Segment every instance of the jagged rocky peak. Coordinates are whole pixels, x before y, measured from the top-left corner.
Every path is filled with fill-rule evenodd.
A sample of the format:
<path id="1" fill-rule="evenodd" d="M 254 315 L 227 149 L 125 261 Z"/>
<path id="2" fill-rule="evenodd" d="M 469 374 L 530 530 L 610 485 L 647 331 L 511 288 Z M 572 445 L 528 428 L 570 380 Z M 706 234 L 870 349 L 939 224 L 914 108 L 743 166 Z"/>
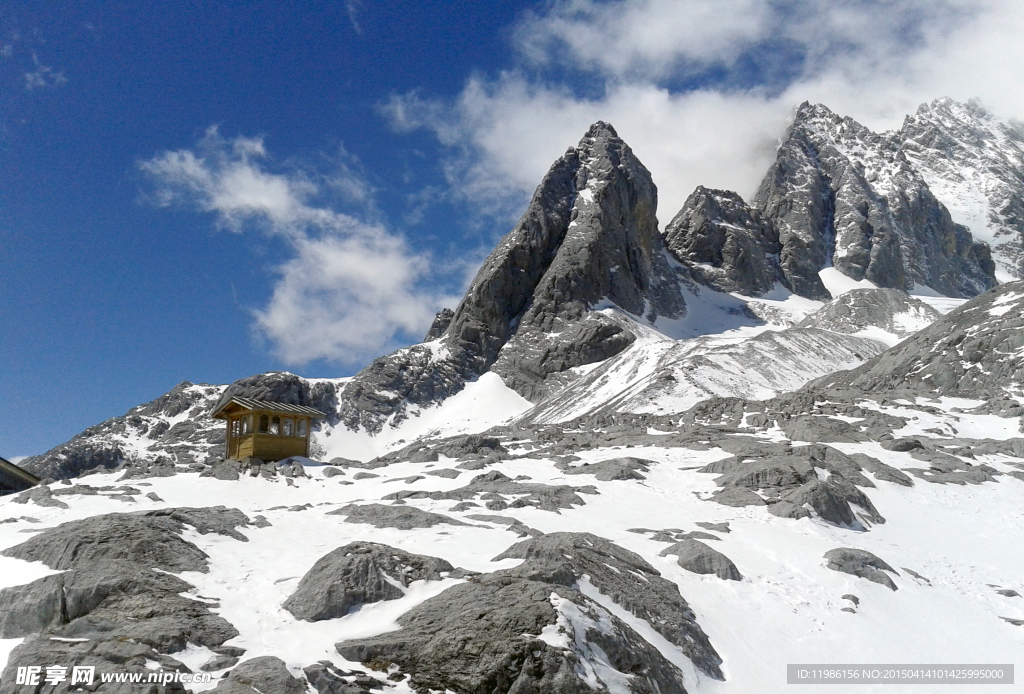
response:
<path id="1" fill-rule="evenodd" d="M 548 375 L 607 358 L 625 349 L 636 339 L 623 322 L 591 309 L 613 305 L 637 317 L 681 316 L 686 312 L 679 278 L 667 258 L 657 219 L 657 190 L 648 171 L 610 124 L 599 122 L 592 125 L 577 145 L 555 161 L 538 186 L 524 215 L 484 262 L 462 301 L 450 317 L 441 312 L 428 334 L 431 344 L 410 347 L 375 361 L 348 384 L 341 397 L 342 418 L 349 427 L 378 431 L 386 420 L 401 421 L 407 407 L 433 404 L 461 390 L 466 382 L 492 369 L 526 398 L 539 399 Z"/>
<path id="2" fill-rule="evenodd" d="M 882 287 L 912 290 L 916 284 L 925 285 L 948 296 L 973 297 L 997 284 L 988 245 L 974 241 L 968 228 L 954 222 L 945 206 L 937 199 L 893 136 L 876 134 L 850 118 L 839 117 L 824 106 L 805 103 L 798 108 L 795 118 L 752 204 L 778 231 L 783 282 L 797 294 L 818 299 L 831 298 L 817 273 L 829 265 L 855 280 L 867 279 Z"/>
<path id="3" fill-rule="evenodd" d="M 997 269 L 1009 277 L 1024 278 L 1024 127 L 1001 121 L 976 100 L 961 104 L 947 97 L 921 105 L 915 114 L 907 117 L 896 135 L 905 154 L 925 179 L 933 193 L 949 210 L 954 221 L 969 227 L 975 239 L 983 240 L 991 246 Z"/>
<path id="4" fill-rule="evenodd" d="M 451 344 L 479 354 L 482 371 L 491 365 L 508 339 L 523 326 L 549 331 L 563 323 L 578 320 L 591 308 L 605 299 L 636 315 L 644 314 L 646 305 L 657 314 L 680 315 L 684 309 L 680 294 L 664 281 L 670 274 L 660 251 L 656 214 L 657 190 L 648 171 L 608 123 L 598 122 L 591 127 L 575 148 L 570 148 L 548 171 L 521 220 L 483 264 L 445 333 Z"/>
<path id="5" fill-rule="evenodd" d="M 780 277 L 778 235 L 771 224 L 766 222 L 734 192 L 710 189 L 698 186 L 665 229 L 665 241 L 668 248 L 678 260 L 689 267 L 694 279 L 703 284 L 721 291 L 736 292 L 751 296 L 757 296 L 769 291 Z"/>

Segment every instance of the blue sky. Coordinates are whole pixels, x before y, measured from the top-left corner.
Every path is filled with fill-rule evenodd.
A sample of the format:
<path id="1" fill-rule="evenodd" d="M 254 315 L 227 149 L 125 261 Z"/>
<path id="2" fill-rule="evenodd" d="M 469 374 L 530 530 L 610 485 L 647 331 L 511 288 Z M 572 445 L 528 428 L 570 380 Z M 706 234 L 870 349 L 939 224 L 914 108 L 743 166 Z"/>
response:
<path id="1" fill-rule="evenodd" d="M 698 183 L 750 194 L 768 164 L 794 104 L 810 98 L 878 129 L 893 127 L 924 99 L 979 97 L 1000 116 L 1022 118 L 1021 3 L 996 1 L 652 0 L 545 2 L 46 3 L 17 0 L 0 6 L 0 456 L 39 454 L 87 427 L 164 393 L 180 381 L 222 383 L 277 368 L 311 376 L 347 376 L 381 353 L 420 339 L 434 310 L 454 304 L 480 261 L 512 224 L 548 165 L 596 119 L 610 120 L 655 175 L 665 222 Z"/>

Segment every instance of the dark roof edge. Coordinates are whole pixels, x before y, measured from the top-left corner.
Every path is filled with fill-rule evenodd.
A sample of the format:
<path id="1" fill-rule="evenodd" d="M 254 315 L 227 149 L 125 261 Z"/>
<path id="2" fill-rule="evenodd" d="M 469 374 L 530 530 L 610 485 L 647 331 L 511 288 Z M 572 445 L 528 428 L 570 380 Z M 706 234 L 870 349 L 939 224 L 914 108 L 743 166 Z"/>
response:
<path id="1" fill-rule="evenodd" d="M 251 410 L 262 410 L 282 414 L 298 414 L 310 416 L 316 418 L 326 418 L 327 414 L 311 407 L 244 397 L 234 396 L 211 413 L 210 416 L 214 418 L 225 418 L 220 416 L 222 412 L 232 404 L 236 404 Z"/>
<path id="2" fill-rule="evenodd" d="M 19 478 L 33 485 L 38 484 L 41 480 L 33 474 L 13 463 L 1 457 L 0 458 L 0 470 Z"/>

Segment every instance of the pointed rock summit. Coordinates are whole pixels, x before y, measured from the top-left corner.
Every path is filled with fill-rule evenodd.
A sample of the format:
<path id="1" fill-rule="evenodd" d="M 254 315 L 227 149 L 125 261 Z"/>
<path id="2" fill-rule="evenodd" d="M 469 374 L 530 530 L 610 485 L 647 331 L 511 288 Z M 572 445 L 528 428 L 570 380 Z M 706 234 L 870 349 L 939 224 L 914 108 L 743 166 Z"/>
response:
<path id="1" fill-rule="evenodd" d="M 776 281 L 782 280 L 778 259 L 780 249 L 778 235 L 773 225 L 761 219 L 760 214 L 746 205 L 740 196 L 731 191 L 713 190 L 698 186 L 685 203 L 682 209 L 666 227 L 665 238 L 668 248 L 680 261 L 689 266 L 696 281 L 720 291 L 735 292 L 750 296 L 760 295 L 772 289 Z"/>
<path id="2" fill-rule="evenodd" d="M 667 258 L 656 215 L 657 190 L 648 171 L 609 124 L 599 121 L 548 170 L 520 221 L 487 258 L 453 315 L 439 314 L 427 336 L 434 341 L 408 348 L 378 359 L 352 379 L 342 394 L 342 418 L 349 427 L 378 431 L 388 421 L 401 421 L 410 406 L 428 406 L 460 390 L 466 382 L 492 369 L 523 396 L 534 400 L 542 396 L 547 376 L 615 355 L 633 342 L 636 336 L 617 319 L 593 309 L 615 306 L 628 313 L 653 319 L 658 316 L 679 317 L 686 312 L 679 278 Z"/>

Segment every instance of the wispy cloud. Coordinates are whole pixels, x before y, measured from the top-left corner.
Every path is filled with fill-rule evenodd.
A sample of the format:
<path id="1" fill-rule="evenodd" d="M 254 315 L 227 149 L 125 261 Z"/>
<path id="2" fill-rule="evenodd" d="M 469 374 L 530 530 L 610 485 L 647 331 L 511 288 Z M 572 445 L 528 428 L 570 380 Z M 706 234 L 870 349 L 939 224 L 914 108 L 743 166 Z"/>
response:
<path id="1" fill-rule="evenodd" d="M 160 205 L 183 204 L 215 215 L 221 227 L 240 233 L 256 230 L 283 239 L 293 253 L 276 268 L 276 280 L 270 303 L 254 312 L 254 327 L 273 344 L 275 353 L 287 363 L 300 365 L 319 358 L 356 366 L 392 347 L 420 339 L 443 298 L 425 286 L 431 271 L 429 256 L 414 252 L 402 237 L 374 219 L 336 211 L 325 200 L 339 198 L 364 210 L 372 210 L 372 187 L 358 176 L 354 158 L 342 151 L 329 175 L 297 168 L 274 167 L 261 137 L 223 138 L 216 128 L 210 128 L 195 148 L 164 152 L 138 165 L 154 184 L 153 201 Z"/>
<path id="2" fill-rule="evenodd" d="M 361 35 L 364 32 L 358 19 L 358 15 L 362 8 L 362 0 L 346 0 L 345 5 L 351 25 L 356 33 Z"/>
<path id="3" fill-rule="evenodd" d="M 447 101 L 418 93 L 396 95 L 382 107 L 396 129 L 427 128 L 449 149 L 447 168 L 451 190 L 476 204 L 481 214 L 516 213 L 552 161 L 596 119 L 610 120 L 651 171 L 659 188 L 661 219 L 670 218 L 697 184 L 736 190 L 749 198 L 767 168 L 794 106 L 805 100 L 821 102 L 878 130 L 895 127 L 922 102 L 947 95 L 962 100 L 977 96 L 998 115 L 1024 117 L 1024 46 L 1018 28 L 1024 25 L 1024 5 L 1016 0 L 742 0 L 726 3 L 714 0 L 561 0 L 525 17 L 514 33 L 518 60 L 500 75 L 471 77 L 457 98 Z"/>

